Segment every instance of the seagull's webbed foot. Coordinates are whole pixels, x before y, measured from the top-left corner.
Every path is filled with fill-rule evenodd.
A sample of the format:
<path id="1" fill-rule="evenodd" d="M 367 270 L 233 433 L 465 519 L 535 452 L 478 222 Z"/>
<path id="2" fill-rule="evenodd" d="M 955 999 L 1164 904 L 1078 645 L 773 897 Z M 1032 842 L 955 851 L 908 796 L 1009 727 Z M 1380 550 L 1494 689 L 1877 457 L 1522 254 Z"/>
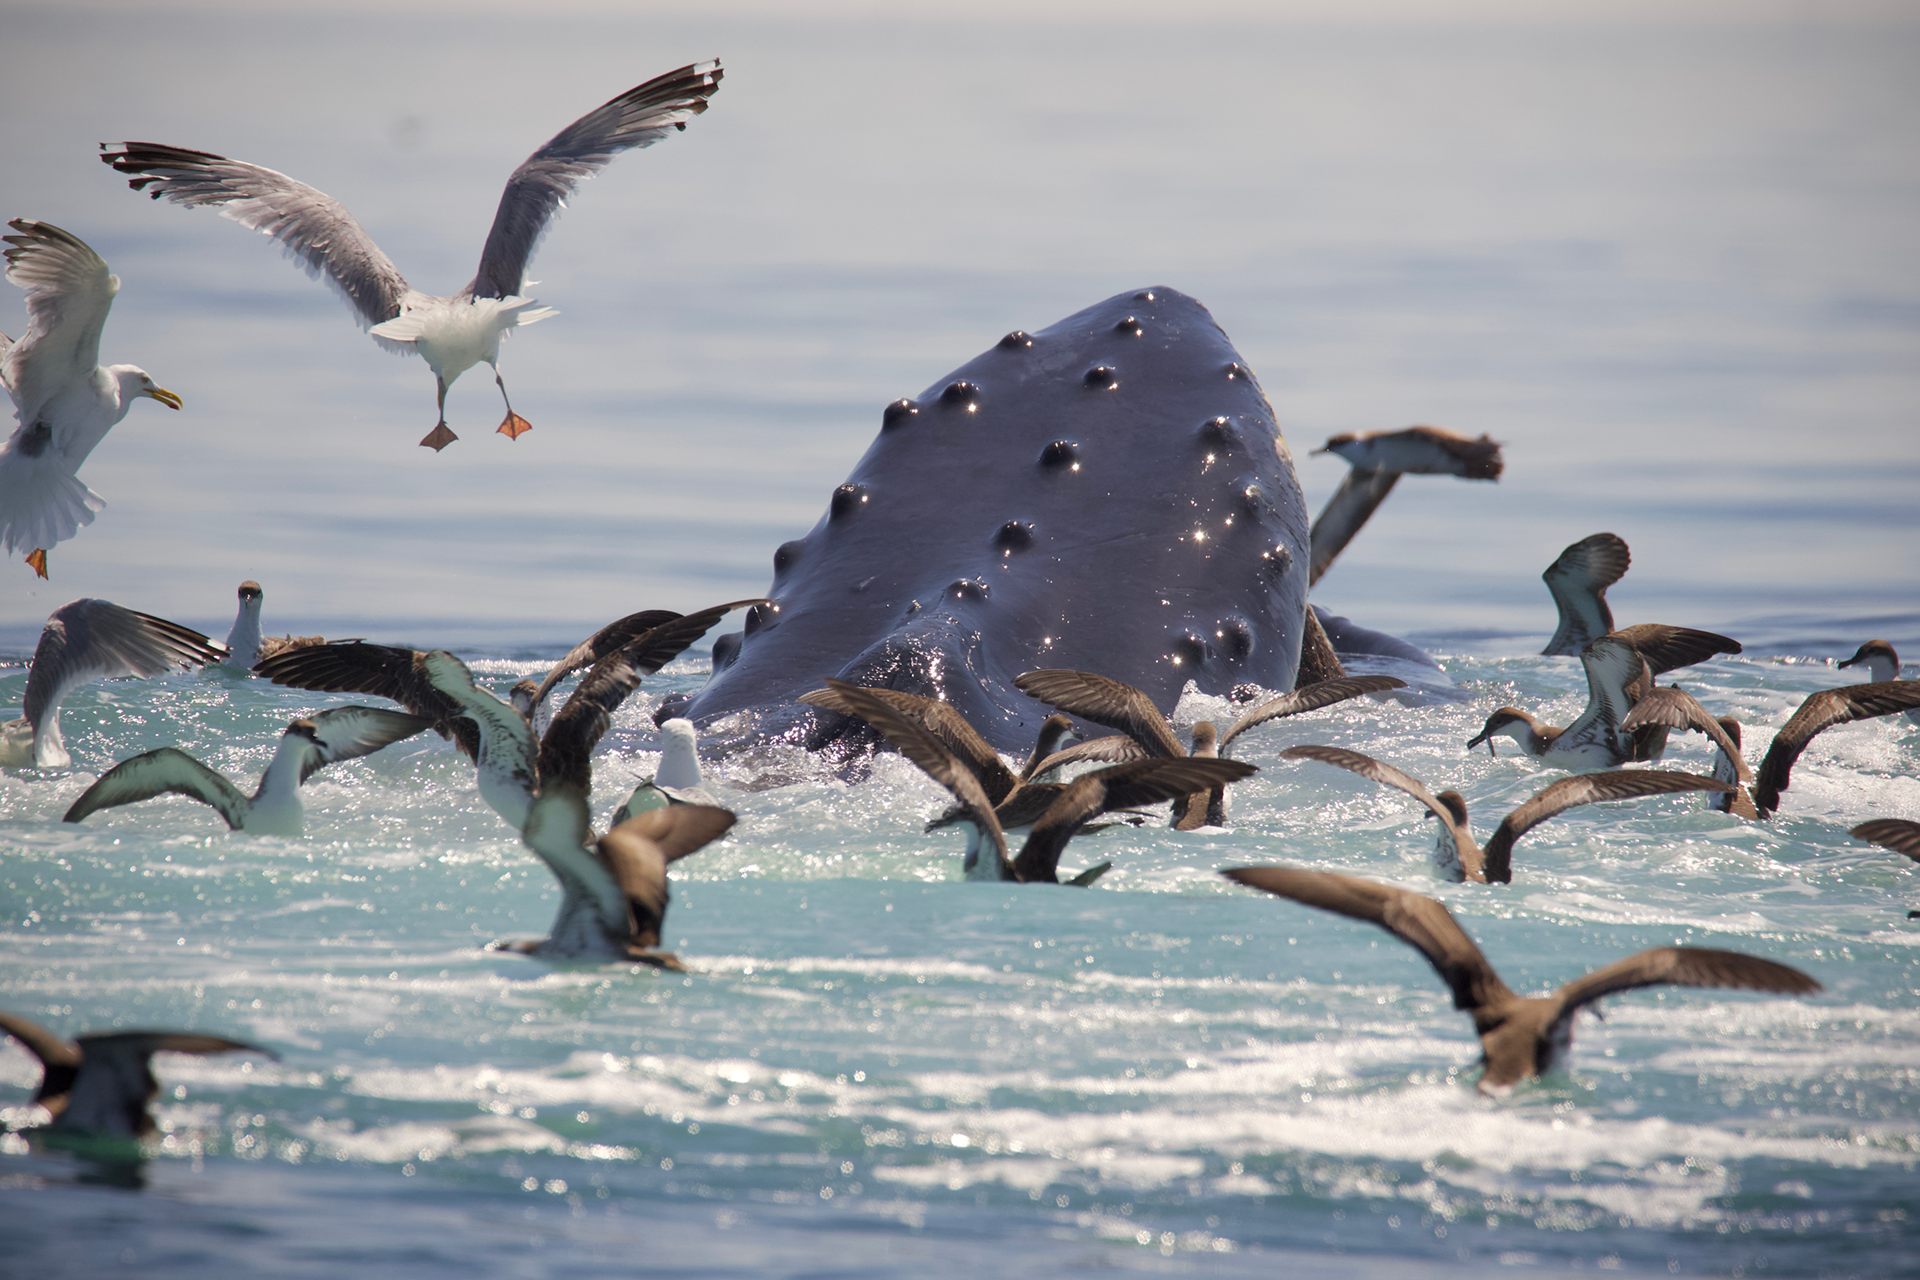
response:
<path id="1" fill-rule="evenodd" d="M 25 562 L 33 568 L 39 578 L 45 580 L 49 578 L 47 566 L 47 551 L 43 549 L 35 549 L 25 557 Z"/>
<path id="2" fill-rule="evenodd" d="M 447 380 L 436 373 L 438 422 L 433 430 L 419 441 L 420 446 L 433 449 L 437 453 L 459 437 L 445 423 L 445 399 L 447 391 Z"/>
<path id="3" fill-rule="evenodd" d="M 687 968 L 673 952 L 629 945 L 625 950 L 625 959 L 665 970 L 680 972 L 689 972 Z"/>
<path id="4" fill-rule="evenodd" d="M 431 448 L 437 453 L 459 437 L 441 420 L 431 432 L 419 441 L 419 446 Z"/>
<path id="5" fill-rule="evenodd" d="M 511 440 L 517 440 L 520 435 L 532 429 L 531 424 L 512 409 L 511 404 L 504 387 L 504 383 L 496 368 L 495 381 L 502 394 L 506 409 L 506 415 L 496 432 L 505 435 Z"/>

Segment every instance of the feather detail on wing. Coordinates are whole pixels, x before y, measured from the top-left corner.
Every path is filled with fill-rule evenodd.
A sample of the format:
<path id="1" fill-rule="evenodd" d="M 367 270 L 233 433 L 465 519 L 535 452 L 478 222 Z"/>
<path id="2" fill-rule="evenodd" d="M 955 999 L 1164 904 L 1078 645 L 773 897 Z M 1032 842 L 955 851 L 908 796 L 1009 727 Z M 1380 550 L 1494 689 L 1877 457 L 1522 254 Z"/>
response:
<path id="1" fill-rule="evenodd" d="M 139 802 L 163 794 L 179 794 L 216 808 L 232 830 L 243 828 L 250 801 L 227 779 L 177 748 L 163 747 L 123 761 L 107 771 L 73 803 L 62 821 L 78 823 L 97 810 Z"/>
<path id="2" fill-rule="evenodd" d="M 279 172 L 210 153 L 153 143 L 122 142 L 119 151 L 103 153 L 101 160 L 129 177 L 132 189 L 185 206 L 212 205 L 225 217 L 276 239 L 310 274 L 327 280 L 353 307 L 363 328 L 398 317 L 410 288 L 404 278 L 343 205 L 324 193 Z"/>
<path id="3" fill-rule="evenodd" d="M 623 151 L 649 146 L 676 131 L 705 110 L 724 73 L 717 60 L 685 66 L 637 86 L 577 120 L 541 147 L 515 170 L 504 189 L 469 295 L 479 298 L 508 297 L 522 291 L 527 265 L 552 218 L 577 184 L 597 172 Z"/>

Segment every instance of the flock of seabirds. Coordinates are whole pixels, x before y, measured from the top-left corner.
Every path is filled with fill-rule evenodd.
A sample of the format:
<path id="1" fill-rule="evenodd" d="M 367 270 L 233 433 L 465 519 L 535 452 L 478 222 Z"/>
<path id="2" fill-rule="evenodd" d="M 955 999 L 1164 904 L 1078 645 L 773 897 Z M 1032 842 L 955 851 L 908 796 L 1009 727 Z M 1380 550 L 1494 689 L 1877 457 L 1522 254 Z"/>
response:
<path id="1" fill-rule="evenodd" d="M 85 682 L 218 665 L 305 690 L 372 695 L 405 708 L 341 705 L 292 721 L 252 794 L 177 748 L 163 747 L 115 764 L 71 803 L 65 821 L 170 793 L 210 804 L 234 831 L 299 836 L 303 827 L 300 785 L 316 771 L 433 729 L 475 764 L 478 794 L 555 874 L 563 897 L 548 937 L 493 946 L 559 962 L 621 962 L 684 969 L 661 944 L 671 864 L 729 833 L 736 819 L 704 785 L 693 724 L 664 718 L 661 762 L 596 837 L 588 808 L 594 750 L 633 690 L 751 599 L 686 614 L 651 609 L 613 621 L 501 700 L 449 652 L 262 634 L 260 585 L 245 581 L 227 642 L 100 599 L 77 599 L 49 617 L 33 658 L 20 719 L 0 726 L 0 766 L 59 771 L 71 766 L 58 723 L 62 700 Z M 1903 712 L 1920 720 L 1920 680 L 1901 680 L 1893 646 L 1873 639 L 1840 666 L 1865 668 L 1871 682 L 1813 693 L 1775 735 L 1757 775 L 1742 758 L 1740 725 L 1654 677 L 1741 648 L 1728 636 L 1655 623 L 1616 628 L 1604 594 L 1630 564 L 1625 541 L 1603 532 L 1569 546 L 1543 575 L 1560 611 L 1547 654 L 1578 655 L 1589 680 L 1589 705 L 1569 726 L 1550 726 L 1519 707 L 1495 710 L 1468 749 L 1506 737 L 1522 752 L 1570 772 L 1506 815 L 1484 846 L 1474 838 L 1463 798 L 1356 751 L 1306 743 L 1280 755 L 1335 766 L 1414 796 L 1437 822 L 1436 868 L 1453 881 L 1509 883 L 1516 840 L 1573 806 L 1692 790 L 1735 817 L 1762 821 L 1777 808 L 1795 761 L 1817 733 L 1836 725 Z M 1257 725 L 1406 687 L 1394 676 L 1345 674 L 1328 646 L 1293 692 L 1252 702 L 1224 732 L 1202 719 L 1185 743 L 1148 695 L 1105 674 L 1059 669 L 1025 672 L 1016 687 L 1052 709 L 1026 761 L 1012 767 L 947 702 L 829 679 L 800 701 L 859 721 L 948 790 L 954 803 L 926 827 L 962 830 L 967 879 L 1090 886 L 1110 862 L 1061 878 L 1060 858 L 1074 836 L 1165 802 L 1179 831 L 1225 824 L 1227 787 L 1257 771 L 1227 752 Z M 382 347 L 421 355 L 435 374 L 441 416 L 421 444 L 438 451 L 457 438 L 444 421 L 446 387 L 476 362 L 492 366 L 507 409 L 498 431 L 514 439 L 531 427 L 513 409 L 495 363 L 504 334 L 554 313 L 521 295 L 529 258 L 565 195 L 623 151 L 651 145 L 705 110 L 723 75 L 717 61 L 689 65 L 640 85 L 576 121 L 518 166 L 506 187 L 473 282 L 451 298 L 416 292 L 338 201 L 283 174 L 206 152 L 134 142 L 101 157 L 156 198 L 209 207 L 268 235 L 341 292 Z M 6 277 L 27 291 L 29 328 L 17 343 L 0 334 L 0 370 L 19 422 L 0 454 L 0 542 L 47 577 L 47 550 L 91 521 L 104 502 L 76 477 L 83 460 L 141 396 L 179 410 L 182 401 L 134 365 L 98 366 L 101 328 L 120 282 L 80 239 L 44 222 L 13 220 Z M 1575 1012 L 1613 992 L 1662 984 L 1808 994 L 1822 987 L 1803 971 L 1743 952 L 1676 946 L 1643 950 L 1536 998 L 1515 995 L 1439 900 L 1347 874 L 1256 865 L 1221 872 L 1237 883 L 1380 926 L 1424 954 L 1482 1040 L 1481 1092 L 1498 1093 L 1550 1069 L 1569 1046 Z M 135 1140 L 154 1133 L 152 1053 L 273 1052 L 226 1037 L 179 1031 L 115 1031 L 66 1039 L 20 1016 L 0 1011 L 0 1025 L 43 1063 L 37 1097 L 53 1132 Z M 1502 465 L 1494 442 L 1422 427 L 1328 440 L 1353 469 L 1312 530 L 1314 581 L 1404 473 L 1496 480 Z M 1673 731 L 1700 731 L 1716 750 L 1713 776 L 1622 766 L 1659 760 Z M 1920 860 L 1920 823 L 1890 819 L 1861 823 L 1851 834 Z M 568 698 L 548 715 L 554 689 L 584 670 Z M 1114 732 L 1080 739 L 1073 718 Z"/>

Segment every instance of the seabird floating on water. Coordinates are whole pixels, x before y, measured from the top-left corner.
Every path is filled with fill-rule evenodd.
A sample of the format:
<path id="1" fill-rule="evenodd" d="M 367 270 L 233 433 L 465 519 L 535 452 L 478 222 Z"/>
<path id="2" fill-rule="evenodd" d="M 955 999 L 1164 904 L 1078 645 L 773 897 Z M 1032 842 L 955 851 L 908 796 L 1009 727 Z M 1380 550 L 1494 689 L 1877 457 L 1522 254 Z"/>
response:
<path id="1" fill-rule="evenodd" d="M 700 804 L 719 806 L 719 798 L 706 788 L 699 760 L 696 729 L 690 721 L 676 717 L 665 720 L 658 726 L 663 740 L 661 759 L 654 775 L 641 783 L 609 822 L 615 826 L 642 812 L 675 804 Z"/>
<path id="2" fill-rule="evenodd" d="M 1697 731 L 1707 736 L 1717 749 L 1713 777 L 1731 786 L 1733 790 L 1709 796 L 1708 806 L 1750 820 L 1759 817 L 1748 790 L 1754 778 L 1741 752 L 1739 723 L 1727 717 L 1714 718 L 1697 700 L 1677 686 L 1654 689 L 1640 698 L 1622 721 L 1621 728 L 1629 734 L 1644 725 L 1658 725 L 1666 728 Z"/>
<path id="3" fill-rule="evenodd" d="M 1891 643 L 1884 639 L 1873 639 L 1862 644 L 1851 658 L 1836 664 L 1841 669 L 1857 665 L 1865 665 L 1871 682 L 1881 683 L 1899 680 L 1900 662 L 1896 651 Z M 1908 720 L 1920 722 L 1920 711 L 1910 711 L 1906 713 Z"/>
<path id="4" fill-rule="evenodd" d="M 1614 631 L 1613 617 L 1604 593 L 1628 571 L 1631 557 L 1627 543 L 1612 532 L 1595 533 L 1565 548 L 1542 575 L 1556 605 L 1559 617 L 1556 629 L 1542 655 L 1576 656 L 1595 640 Z"/>
<path id="5" fill-rule="evenodd" d="M 20 1015 L 0 1011 L 0 1030 L 14 1037 L 40 1061 L 44 1075 L 33 1100 L 53 1114 L 52 1130 L 142 1139 L 157 1129 L 148 1108 L 160 1091 L 149 1064 L 152 1054 L 164 1051 L 203 1055 L 231 1052 L 255 1052 L 277 1062 L 280 1056 L 268 1049 L 241 1041 L 197 1033 L 173 1031 L 121 1031 L 84 1034 L 70 1042 Z"/>
<path id="6" fill-rule="evenodd" d="M 1309 744 L 1290 747 L 1281 753 L 1286 758 L 1311 759 L 1341 767 L 1377 783 L 1401 789 L 1425 805 L 1441 825 L 1434 853 L 1436 865 L 1449 879 L 1488 883 L 1508 883 L 1511 879 L 1512 844 L 1532 828 L 1570 808 L 1586 804 L 1689 790 L 1726 790 L 1726 783 L 1680 772 L 1635 770 L 1589 773 L 1563 778 L 1543 789 L 1506 816 L 1483 850 L 1472 838 L 1464 797 L 1451 789 L 1433 796 L 1420 782 L 1404 772 L 1358 752 L 1328 746 Z"/>
<path id="7" fill-rule="evenodd" d="M 421 444 L 437 451 L 457 438 L 444 421 L 446 389 L 467 369 L 482 361 L 494 368 L 507 413 L 497 432 L 515 439 L 531 426 L 513 411 L 497 369 L 499 342 L 510 330 L 557 314 L 522 296 L 528 263 L 547 225 L 576 185 L 628 150 L 650 146 L 705 110 L 723 75 L 717 60 L 691 64 L 637 86 L 571 124 L 524 161 L 508 179 L 474 279 L 452 298 L 427 295 L 413 289 L 343 205 L 323 193 L 278 172 L 210 153 L 150 143 L 126 142 L 100 158 L 130 178 L 129 186 L 183 205 L 213 205 L 225 216 L 275 238 L 313 274 L 323 275 L 354 307 L 361 323 L 386 350 L 421 354 L 436 376 L 440 419 Z"/>
<path id="8" fill-rule="evenodd" d="M 1757 776 L 1752 798 L 1761 816 L 1770 816 L 1779 806 L 1779 795 L 1789 788 L 1792 765 L 1816 735 L 1836 725 L 1885 716 L 1920 707 L 1920 681 L 1889 681 L 1849 686 L 1817 692 L 1808 697 L 1773 738 Z"/>
<path id="9" fill-rule="evenodd" d="M 303 833 L 304 810 L 298 792 L 305 780 L 327 764 L 368 755 L 432 726 L 426 718 L 380 708 L 348 705 L 289 722 L 275 755 L 249 799 L 229 779 L 177 748 L 163 747 L 122 761 L 107 771 L 73 803 L 62 820 L 76 824 L 98 810 L 135 803 L 164 794 L 181 794 L 217 809 L 232 831 L 297 837 Z"/>
<path id="10" fill-rule="evenodd" d="M 1482 1043 L 1484 1072 L 1476 1087 L 1484 1094 L 1494 1094 L 1553 1069 L 1571 1043 L 1573 1016 L 1584 1006 L 1612 993 L 1662 984 L 1755 990 L 1796 995 L 1822 991 L 1821 983 L 1795 968 L 1740 952 L 1688 947 L 1661 947 L 1643 951 L 1576 979 L 1546 997 L 1520 997 L 1509 989 L 1443 904 L 1429 897 L 1344 874 L 1268 866 L 1226 869 L 1222 874 L 1246 886 L 1378 925 L 1421 952 L 1451 990 L 1456 1008 L 1470 1013 Z"/>
<path id="11" fill-rule="evenodd" d="M 59 714 L 62 702 L 76 687 L 94 680 L 133 676 L 153 677 L 173 669 L 192 670 L 220 660 L 221 652 L 202 634 L 174 623 L 99 599 L 79 599 L 62 606 L 47 619 L 36 648 L 23 701 L 23 718 L 0 726 L 0 766 L 64 769 L 72 763 L 60 733 Z"/>
<path id="12" fill-rule="evenodd" d="M 224 665 L 245 670 L 254 667 L 258 662 L 290 649 L 318 646 L 328 643 L 323 637 L 262 637 L 260 619 L 264 593 L 259 583 L 249 580 L 241 583 L 237 589 L 238 612 L 226 642 L 228 651 L 222 661 Z"/>
<path id="13" fill-rule="evenodd" d="M 26 332 L 17 342 L 0 333 L 0 379 L 13 401 L 18 426 L 0 450 L 0 543 L 9 554 L 20 547 L 32 548 L 26 559 L 42 579 L 47 577 L 47 551 L 91 522 L 106 502 L 76 477 L 82 463 L 139 398 L 150 398 L 178 411 L 181 397 L 155 384 L 145 371 L 134 365 L 98 366 L 99 347 L 104 321 L 121 284 L 97 253 L 72 234 L 44 222 L 16 218 L 7 224 L 19 234 L 5 237 L 6 278 L 26 291 L 29 320 Z"/>
<path id="14" fill-rule="evenodd" d="M 1526 754 L 1541 758 L 1551 766 L 1571 769 L 1616 766 L 1625 762 L 1657 759 L 1664 749 L 1667 728 L 1660 724 L 1644 724 L 1629 733 L 1620 726 L 1639 698 L 1652 691 L 1652 676 L 1703 660 L 1717 653 L 1739 653 L 1741 646 L 1730 638 L 1707 632 L 1655 624 L 1640 624 L 1602 636 L 1580 652 L 1589 686 L 1589 704 L 1575 722 L 1563 727 L 1550 726 L 1526 711 L 1512 707 L 1497 708 L 1467 745 L 1469 750 L 1485 742 L 1493 754 L 1493 737 L 1510 736 Z"/>
<path id="15" fill-rule="evenodd" d="M 1336 435 L 1311 453 L 1335 453 L 1350 462 L 1351 470 L 1314 521 L 1310 531 L 1310 584 L 1315 584 L 1394 488 L 1402 474 L 1448 474 L 1467 479 L 1497 481 L 1503 469 L 1499 445 L 1484 434 L 1475 440 L 1437 427 L 1417 426 L 1395 431 Z"/>
<path id="16" fill-rule="evenodd" d="M 494 944 L 495 948 L 551 959 L 608 959 L 638 962 L 676 971 L 685 967 L 672 952 L 660 950 L 661 932 L 669 900 L 667 866 L 727 833 L 736 817 L 725 809 L 702 805 L 679 805 L 648 811 L 618 825 L 597 841 L 592 834 L 584 791 L 570 782 L 556 781 L 545 786 L 531 804 L 522 833 L 524 843 L 547 864 L 561 884 L 564 896 L 548 939 Z"/>

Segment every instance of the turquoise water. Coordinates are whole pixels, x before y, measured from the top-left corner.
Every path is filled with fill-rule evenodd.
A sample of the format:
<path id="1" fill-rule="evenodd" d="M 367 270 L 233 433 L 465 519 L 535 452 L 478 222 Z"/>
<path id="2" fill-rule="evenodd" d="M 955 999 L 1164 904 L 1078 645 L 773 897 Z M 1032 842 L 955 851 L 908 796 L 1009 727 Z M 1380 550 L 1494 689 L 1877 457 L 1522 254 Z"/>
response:
<path id="1" fill-rule="evenodd" d="M 101 765 L 170 741 L 241 777 L 264 768 L 279 723 L 327 700 L 215 673 L 83 691 L 66 712 L 77 773 L 0 778 L 2 985 L 10 1006 L 67 1030 L 114 1025 L 197 1026 L 275 1046 L 282 1063 L 164 1058 L 163 1140 L 141 1196 L 97 1188 L 86 1162 L 10 1139 L 0 1166 L 22 1256 L 70 1275 L 129 1256 L 141 1274 L 617 1271 L 641 1259 L 669 1274 L 1057 1274 L 1068 1267 L 1164 1267 L 1176 1274 L 1270 1274 L 1276 1254 L 1391 1265 L 1894 1275 L 1910 1255 L 1920 1033 L 1915 868 L 1847 838 L 1844 827 L 1872 816 L 1920 816 L 1920 728 L 1892 719 L 1830 731 L 1807 752 L 1774 822 L 1746 825 L 1683 797 L 1572 812 L 1522 840 L 1511 887 L 1445 885 L 1426 868 L 1432 837 L 1412 803 L 1333 770 L 1277 759 L 1296 740 L 1358 746 L 1466 794 L 1483 829 L 1553 775 L 1461 748 L 1491 706 L 1516 700 L 1570 719 L 1585 694 L 1574 660 L 1488 655 L 1485 642 L 1442 659 L 1475 700 L 1460 707 L 1367 705 L 1274 724 L 1243 753 L 1264 771 L 1234 792 L 1232 830 L 1180 836 L 1153 826 L 1084 838 L 1065 862 L 1115 861 L 1094 891 L 960 883 L 957 842 L 918 834 L 944 798 L 896 756 L 851 786 L 792 754 L 733 759 L 713 772 L 742 821 L 728 840 L 678 865 L 667 937 L 693 971 L 549 966 L 480 950 L 489 939 L 540 934 L 558 902 L 550 877 L 474 793 L 471 770 L 439 741 L 413 741 L 313 778 L 305 840 L 227 835 L 206 807 L 170 798 L 63 827 L 56 818 Z M 1270 860 L 1385 878 L 1446 900 L 1517 990 L 1549 987 L 1634 949 L 1675 942 L 1750 950 L 1808 969 L 1828 990 L 1804 1000 L 1672 989 L 1617 998 L 1579 1025 L 1569 1068 L 1495 1103 L 1474 1095 L 1472 1031 L 1417 955 L 1376 930 L 1227 886 L 1217 867 Z M 1846 682 L 1825 663 L 1761 654 L 1687 672 L 1687 688 L 1746 721 L 1756 750 L 1806 691 Z M 654 759 L 649 707 L 703 678 L 697 657 L 668 668 L 622 711 L 596 768 L 595 815 L 602 821 Z M 24 1121 L 35 1066 L 15 1045 L 0 1052 L 5 1116 Z M 471 655 L 498 689 L 541 662 Z M 1675 746 L 1669 765 L 1706 769 L 1698 738 Z M 1224 703 L 1189 696 L 1179 719 L 1228 714 Z"/>
<path id="2" fill-rule="evenodd" d="M 66 599 L 97 595 L 225 635 L 238 580 L 265 584 L 267 628 L 457 648 L 500 690 L 616 614 L 758 594 L 775 546 L 806 531 L 877 429 L 879 411 L 992 344 L 1123 290 L 1165 282 L 1205 301 L 1264 383 L 1316 510 L 1344 468 L 1305 451 L 1331 433 L 1431 422 L 1506 442 L 1499 488 L 1408 479 L 1314 594 L 1319 604 L 1427 646 L 1470 696 L 1461 706 L 1354 705 L 1252 734 L 1228 832 L 1121 829 L 1073 846 L 1066 864 L 1116 863 L 1089 892 L 961 884 L 956 841 L 918 834 L 943 797 L 896 758 L 854 784 L 778 752 L 715 765 L 740 826 L 677 869 L 667 935 L 693 972 L 549 967 L 481 947 L 545 930 L 558 896 L 444 743 L 416 740 L 313 778 L 304 840 L 229 836 L 210 810 L 173 798 L 61 826 L 64 807 L 115 759 L 173 742 L 252 785 L 288 718 L 336 702 L 218 673 L 88 687 L 65 710 L 72 774 L 0 774 L 0 987 L 6 1005 L 61 1030 L 175 1024 L 261 1041 L 283 1060 L 162 1058 L 164 1141 L 130 1189 L 79 1157 L 10 1140 L 0 1150 L 0 1261 L 38 1275 L 945 1275 L 1902 1274 L 1913 1268 L 1920 1052 L 1916 868 L 1844 834 L 1868 817 L 1920 817 L 1920 725 L 1887 719 L 1817 739 L 1772 823 L 1746 826 L 1680 797 L 1568 813 L 1522 840 L 1511 887 L 1446 886 L 1426 868 L 1431 835 L 1411 802 L 1277 752 L 1303 740 L 1360 748 L 1467 795 L 1481 833 L 1553 775 L 1462 747 L 1489 709 L 1511 701 L 1564 724 L 1585 698 L 1575 662 L 1535 657 L 1553 622 L 1538 572 L 1569 541 L 1610 528 L 1634 548 L 1615 614 L 1727 631 L 1748 649 L 1678 676 L 1709 707 L 1741 718 L 1754 756 L 1808 691 L 1849 682 L 1828 664 L 1875 634 L 1920 657 L 1920 385 L 1914 24 L 1783 6 L 1784 19 L 1559 6 L 1561 19 L 1286 21 L 1223 6 L 1181 23 L 1123 3 L 1069 18 L 1000 9 L 973 21 L 833 11 L 807 22 L 743 8 L 690 17 L 592 5 L 540 24 L 485 6 L 328 17 L 219 4 L 9 13 L 0 58 L 5 144 L 0 215 L 45 218 L 87 237 L 124 280 L 103 347 L 186 397 L 180 416 L 142 404 L 86 465 L 108 509 L 54 554 L 51 584 L 0 573 L 0 715 L 13 715 L 39 623 Z M 534 432 L 509 445 L 483 370 L 449 397 L 459 444 L 429 455 L 430 375 L 376 351 L 326 292 L 221 218 L 135 199 L 92 155 L 97 142 L 155 138 L 271 164 L 340 196 L 418 285 L 449 292 L 466 279 L 506 170 L 563 121 L 648 74 L 720 53 L 729 75 L 707 116 L 582 188 L 535 262 L 539 296 L 563 314 L 513 339 L 501 367 Z M 1749 950 L 1805 968 L 1827 986 L 1810 1000 L 1671 989 L 1621 996 L 1579 1022 L 1567 1071 L 1493 1103 L 1471 1091 L 1476 1042 L 1421 959 L 1380 931 L 1227 886 L 1216 868 L 1269 860 L 1385 878 L 1446 900 L 1516 990 L 1540 990 L 1635 949 L 1679 941 Z M 597 760 L 597 819 L 652 767 L 651 707 L 705 678 L 699 652 L 645 683 Z M 29 1121 L 34 1065 L 0 1047 L 0 1117 Z M 1669 764 L 1705 770 L 1699 739 L 1676 741 Z M 1190 697 L 1180 723 L 1227 708 Z"/>

